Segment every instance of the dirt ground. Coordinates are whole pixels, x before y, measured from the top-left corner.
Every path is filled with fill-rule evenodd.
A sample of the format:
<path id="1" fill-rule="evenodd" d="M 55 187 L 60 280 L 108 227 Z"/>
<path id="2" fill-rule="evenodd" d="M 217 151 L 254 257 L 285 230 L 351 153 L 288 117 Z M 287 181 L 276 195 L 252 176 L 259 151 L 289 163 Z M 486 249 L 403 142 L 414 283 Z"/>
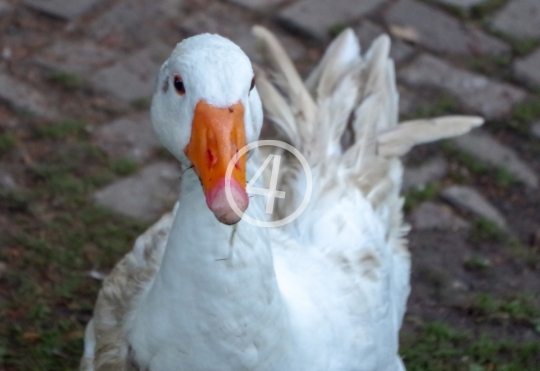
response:
<path id="1" fill-rule="evenodd" d="M 13 0 L 11 13 L 0 16 L 0 51 L 9 47 L 10 56 L 0 61 L 0 73 L 6 73 L 41 93 L 49 106 L 62 113 L 54 118 L 34 114 L 0 101 L 0 371 L 72 370 L 77 368 L 82 349 L 84 327 L 90 317 L 102 277 L 131 247 L 135 238 L 149 225 L 148 221 L 121 215 L 95 203 L 91 195 L 98 189 L 138 172 L 147 162 L 172 160 L 163 150 L 153 149 L 144 163 L 109 155 L 96 141 L 93 132 L 103 125 L 128 114 L 137 114 L 148 110 L 148 100 L 138 100 L 127 103 L 95 89 L 74 74 L 52 72 L 36 62 L 36 57 L 56 40 L 82 41 L 91 38 L 86 31 L 98 15 L 110 8 L 105 2 L 75 24 L 33 11 Z M 451 211 L 471 225 L 468 229 L 450 230 L 413 229 L 409 235 L 413 265 L 412 288 L 402 334 L 401 352 L 408 370 L 525 371 L 540 370 L 540 191 L 529 188 L 491 166 L 456 151 L 450 143 L 437 143 L 416 148 L 405 160 L 407 167 L 414 167 L 430 158 L 441 157 L 448 162 L 448 172 L 422 189 L 407 191 L 407 219 L 423 201 L 445 204 L 438 192 L 447 185 L 460 184 L 474 187 L 499 210 L 509 223 L 505 232 L 492 223 L 459 208 Z M 503 118 L 486 122 L 485 131 L 511 149 L 540 177 L 540 139 L 532 137 L 527 129 L 530 122 L 540 119 L 540 101 L 535 91 L 528 90 L 533 97 Z M 445 104 L 445 95 L 439 92 L 425 96 L 418 92 L 419 107 L 403 115 L 408 118 L 449 113 L 470 113 L 458 103 Z M 320 57 L 324 45 L 292 31 L 296 41 L 305 45 L 305 53 L 296 61 L 302 71 L 308 71 Z M 161 41 L 170 46 L 189 35 L 174 22 L 158 24 Z M 138 39 L 118 40 L 110 38 L 96 41 L 99 45 L 129 53 L 141 48 Z M 479 58 L 477 71 L 496 76 L 507 75 L 507 68 L 487 58 Z M 262 22 L 276 29 L 263 15 L 222 3 L 240 14 L 243 23 Z M 208 6 L 212 1 L 195 1 L 185 6 L 185 17 Z M 464 61 L 448 56 L 453 63 L 464 65 Z M 510 76 L 507 80 L 520 84 Z"/>

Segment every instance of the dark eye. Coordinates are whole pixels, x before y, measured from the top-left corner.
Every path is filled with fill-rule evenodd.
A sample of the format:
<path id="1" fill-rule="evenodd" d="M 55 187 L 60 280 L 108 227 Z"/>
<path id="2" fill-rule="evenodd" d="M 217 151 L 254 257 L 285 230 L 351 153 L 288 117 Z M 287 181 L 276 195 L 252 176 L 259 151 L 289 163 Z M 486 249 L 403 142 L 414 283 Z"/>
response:
<path id="1" fill-rule="evenodd" d="M 255 87 L 255 77 L 253 77 L 251 82 L 250 91 L 254 89 L 253 88 Z"/>
<path id="2" fill-rule="evenodd" d="M 178 94 L 182 95 L 182 97 L 185 93 L 185 89 L 183 81 L 180 75 L 174 75 L 174 86 Z"/>

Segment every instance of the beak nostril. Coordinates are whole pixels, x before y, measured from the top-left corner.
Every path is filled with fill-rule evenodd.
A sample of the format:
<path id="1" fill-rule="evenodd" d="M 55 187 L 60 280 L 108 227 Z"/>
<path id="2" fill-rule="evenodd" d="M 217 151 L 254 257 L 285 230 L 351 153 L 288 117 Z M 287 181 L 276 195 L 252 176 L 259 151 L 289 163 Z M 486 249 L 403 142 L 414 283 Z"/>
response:
<path id="1" fill-rule="evenodd" d="M 228 109 L 230 113 L 233 113 L 234 112 L 234 108 L 233 107 L 229 107 Z"/>
<path id="2" fill-rule="evenodd" d="M 211 150 L 209 149 L 207 150 L 207 154 L 208 160 L 210 165 L 213 166 L 216 164 L 216 159 L 213 155 Z"/>

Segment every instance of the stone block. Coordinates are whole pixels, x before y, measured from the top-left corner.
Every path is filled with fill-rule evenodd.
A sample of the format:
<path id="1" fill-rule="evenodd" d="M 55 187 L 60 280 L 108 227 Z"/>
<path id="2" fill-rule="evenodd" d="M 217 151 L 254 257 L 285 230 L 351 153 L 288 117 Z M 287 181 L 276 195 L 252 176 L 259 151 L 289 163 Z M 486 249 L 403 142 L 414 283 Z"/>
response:
<path id="1" fill-rule="evenodd" d="M 14 109 L 18 111 L 25 112 L 38 116 L 48 118 L 50 119 L 55 117 L 56 113 L 50 106 L 43 95 L 37 90 L 36 90 L 25 83 L 6 74 L 0 73 L 0 100 L 5 102 Z"/>
<path id="2" fill-rule="evenodd" d="M 332 27 L 347 25 L 357 20 L 361 17 L 372 12 L 387 2 L 387 0 L 335 0 L 331 1 L 323 0 L 302 0 L 285 7 L 279 14 L 280 20 L 301 31 L 313 37 L 323 41 L 328 40 Z"/>
<path id="3" fill-rule="evenodd" d="M 51 46 L 40 52 L 35 59 L 36 63 L 51 70 L 68 72 L 81 75 L 86 75 L 96 70 L 107 66 L 113 64 L 120 59 L 121 54 L 115 51 L 98 46 L 88 40 L 77 42 L 59 40 Z"/>
<path id="4" fill-rule="evenodd" d="M 427 86 L 442 89 L 454 95 L 470 110 L 481 114 L 488 118 L 497 118 L 506 115 L 515 103 L 522 101 L 526 96 L 526 92 L 520 88 L 468 71 L 455 68 L 445 61 L 430 55 L 424 54 L 415 60 L 412 64 L 400 71 L 399 76 L 404 82 L 413 86 Z"/>
<path id="5" fill-rule="evenodd" d="M 160 44 L 156 44 L 151 47 L 142 50 L 131 55 L 125 59 L 111 66 L 101 69 L 92 76 L 90 80 L 95 89 L 106 92 L 119 99 L 126 102 L 132 102 L 138 99 L 150 97 L 153 93 L 155 81 L 162 63 L 169 57 L 172 49 Z"/>
<path id="6" fill-rule="evenodd" d="M 114 158 L 126 157 L 139 162 L 143 162 L 151 156 L 155 148 L 160 147 L 153 130 L 149 113 L 145 113 L 137 115 L 123 118 L 116 120 L 111 123 L 101 126 L 93 132 L 93 138 L 97 145 Z"/>
<path id="7" fill-rule="evenodd" d="M 404 172 L 402 189 L 405 191 L 416 188 L 424 188 L 427 184 L 438 180 L 445 176 L 448 170 L 448 164 L 441 156 L 428 161 L 420 166 L 415 168 L 406 168 Z"/>
<path id="8" fill-rule="evenodd" d="M 496 14 L 492 22 L 493 27 L 497 30 L 519 39 L 540 38 L 540 1 L 536 0 L 512 0 Z"/>
<path id="9" fill-rule="evenodd" d="M 172 165 L 168 163 L 160 162 L 146 167 L 138 173 L 130 177 L 118 181 L 94 193 L 94 198 L 97 203 L 116 212 L 139 220 L 148 221 L 156 220 L 163 213 L 171 209 L 178 196 L 177 190 L 180 178 L 180 172 L 177 166 Z"/>
<path id="10" fill-rule="evenodd" d="M 510 148 L 505 146 L 487 133 L 479 131 L 475 131 L 466 135 L 453 139 L 453 143 L 460 149 L 472 155 L 482 161 L 488 163 L 492 166 L 498 167 L 504 169 L 521 182 L 532 188 L 537 188 L 539 183 L 538 176 L 527 164 L 520 160 L 519 156 Z"/>
<path id="11" fill-rule="evenodd" d="M 0 0 L 0 16 L 7 13 L 12 9 L 11 5 L 10 5 L 4 1 Z"/>
<path id="12" fill-rule="evenodd" d="M 92 8 L 105 0 L 23 0 L 25 5 L 31 8 L 52 16 L 65 19 L 70 20 L 88 13 Z"/>
<path id="13" fill-rule="evenodd" d="M 234 4 L 239 5 L 252 10 L 264 10 L 264 9 L 276 7 L 280 5 L 286 1 L 284 0 L 226 0 L 229 2 Z"/>
<path id="14" fill-rule="evenodd" d="M 440 3 L 451 6 L 460 8 L 466 10 L 468 10 L 473 7 L 485 3 L 490 0 L 435 0 Z"/>
<path id="15" fill-rule="evenodd" d="M 444 189 L 441 193 L 442 197 L 453 205 L 465 211 L 469 212 L 491 221 L 496 224 L 500 228 L 506 230 L 507 226 L 505 219 L 500 213 L 486 198 L 473 188 L 465 186 L 451 186 Z"/>
<path id="16" fill-rule="evenodd" d="M 89 30 L 91 36 L 99 40 L 107 40 L 111 45 L 121 44 L 125 46 L 126 42 L 136 46 L 145 45 L 158 39 L 161 32 L 166 21 L 179 15 L 183 0 L 122 0 L 90 24 Z"/>
<path id="17" fill-rule="evenodd" d="M 446 13 L 431 6 L 414 0 L 400 0 L 397 4 L 393 6 L 386 12 L 385 19 L 388 24 L 393 24 L 414 29 L 418 35 L 418 42 L 428 48 L 438 52 L 445 52 L 464 55 L 493 54 L 497 55 L 510 53 L 510 47 L 503 42 L 493 37 L 486 34 L 480 30 L 471 26 L 467 27 L 457 20 Z"/>
<path id="18" fill-rule="evenodd" d="M 514 62 L 514 70 L 517 76 L 527 84 L 532 87 L 540 87 L 540 48 L 535 51 L 529 55 L 523 58 L 519 59 Z"/>
<path id="19" fill-rule="evenodd" d="M 412 211 L 410 218 L 412 223 L 413 230 L 429 230 L 456 231 L 462 229 L 469 229 L 470 225 L 467 221 L 454 214 L 454 212 L 447 206 L 427 201 L 422 203 Z"/>
<path id="20" fill-rule="evenodd" d="M 373 41 L 379 36 L 386 33 L 383 28 L 368 20 L 363 20 L 359 26 L 354 29 L 354 30 L 358 36 L 362 50 L 368 50 Z M 392 42 L 390 52 L 390 57 L 397 62 L 403 61 L 411 56 L 414 52 L 414 48 L 411 46 L 397 39 L 393 39 Z"/>
<path id="21" fill-rule="evenodd" d="M 228 38 L 234 42 L 254 61 L 258 61 L 258 55 L 251 31 L 252 23 L 246 22 L 244 14 L 236 9 L 224 5 L 219 3 L 213 3 L 203 11 L 191 15 L 183 21 L 181 26 L 183 30 L 192 35 L 198 34 L 206 32 L 211 33 L 217 33 Z M 306 49 L 299 41 L 289 36 L 276 32 L 276 35 L 288 53 L 292 60 L 297 60 L 304 56 Z"/>

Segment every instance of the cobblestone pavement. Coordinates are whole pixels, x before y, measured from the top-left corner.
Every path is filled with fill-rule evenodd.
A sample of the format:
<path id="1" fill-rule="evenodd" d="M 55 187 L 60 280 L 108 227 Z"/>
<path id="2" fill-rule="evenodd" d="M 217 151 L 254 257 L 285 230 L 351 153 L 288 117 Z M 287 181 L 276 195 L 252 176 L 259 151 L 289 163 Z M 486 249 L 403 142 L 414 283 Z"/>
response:
<path id="1" fill-rule="evenodd" d="M 531 0 L 97 0 L 0 0 L 0 319 L 0 370 L 54 370 L 75 368 L 81 348 L 83 326 L 89 319 L 101 278 L 130 247 L 135 237 L 173 202 L 179 174 L 175 162 L 159 146 L 150 128 L 148 109 L 156 72 L 174 45 L 185 37 L 202 32 L 217 32 L 237 42 L 256 63 L 258 58 L 249 29 L 261 23 L 276 33 L 303 74 L 307 74 L 332 38 L 348 25 L 356 31 L 364 51 L 379 34 L 390 33 L 400 92 L 400 112 L 403 119 L 452 113 L 476 113 L 488 118 L 485 127 L 459 139 L 415 149 L 406 160 L 405 187 L 407 218 L 411 224 L 410 245 L 413 261 L 412 290 L 402 336 L 402 353 L 409 370 L 540 370 L 540 351 L 540 0 Z"/>

